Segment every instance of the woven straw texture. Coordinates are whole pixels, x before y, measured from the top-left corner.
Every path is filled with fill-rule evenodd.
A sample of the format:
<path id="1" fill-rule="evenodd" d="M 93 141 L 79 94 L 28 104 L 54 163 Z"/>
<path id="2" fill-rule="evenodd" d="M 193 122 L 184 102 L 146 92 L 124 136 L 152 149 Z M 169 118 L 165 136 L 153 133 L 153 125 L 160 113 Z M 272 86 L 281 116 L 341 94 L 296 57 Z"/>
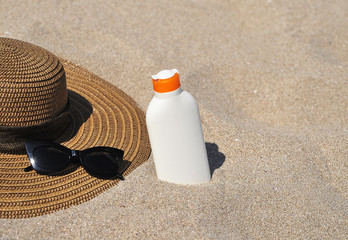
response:
<path id="1" fill-rule="evenodd" d="M 63 66 L 54 55 L 40 47 L 24 42 L 13 39 L 4 38 L 0 38 L 0 85 L 1 89 L 0 94 L 0 100 L 1 104 L 0 111 L 0 125 L 5 126 L 27 126 L 42 123 L 59 115 L 65 107 L 67 100 L 66 84 Z"/>
<path id="2" fill-rule="evenodd" d="M 81 67 L 65 60 L 60 59 L 65 71 L 68 94 L 71 104 L 71 112 L 73 119 L 66 132 L 59 140 L 64 145 L 72 149 L 80 150 L 95 146 L 109 146 L 119 148 L 125 151 L 124 159 L 132 162 L 130 166 L 122 175 L 126 176 L 133 170 L 147 160 L 150 153 L 150 147 L 145 122 L 144 114 L 130 97 L 117 88 Z M 120 180 L 102 180 L 91 176 L 81 167 L 70 169 L 58 176 L 49 176 L 39 175 L 35 171 L 27 172 L 22 171 L 29 163 L 26 155 L 3 154 L 0 157 L 0 218 L 24 218 L 37 216 L 60 210 L 87 201 L 113 186 L 117 184 Z M 61 71 L 54 67 L 42 74 L 55 76 Z M 40 74 L 40 69 L 31 69 L 33 73 Z M 50 58 L 41 63 L 46 64 Z M 60 65 L 53 60 L 55 66 Z M 7 98 L 2 93 L 1 98 Z M 17 71 L 19 76 L 21 71 Z"/>

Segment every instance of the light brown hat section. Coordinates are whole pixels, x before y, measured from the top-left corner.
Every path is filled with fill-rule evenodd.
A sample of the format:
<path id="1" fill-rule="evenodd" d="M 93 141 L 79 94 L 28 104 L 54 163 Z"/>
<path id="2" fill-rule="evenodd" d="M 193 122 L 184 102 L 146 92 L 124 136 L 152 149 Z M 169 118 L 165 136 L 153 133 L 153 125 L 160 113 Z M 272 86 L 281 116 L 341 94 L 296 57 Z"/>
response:
<path id="1" fill-rule="evenodd" d="M 107 146 L 119 148 L 125 151 L 124 159 L 132 162 L 123 175 L 125 176 L 148 159 L 150 152 L 150 147 L 145 122 L 144 114 L 130 97 L 119 89 L 79 66 L 65 60 L 59 59 L 65 71 L 68 97 L 71 105 L 69 111 L 72 117 L 66 131 L 57 141 L 70 148 L 79 150 L 95 146 Z M 29 163 L 27 156 L 2 153 L 0 157 L 0 218 L 21 218 L 37 216 L 60 210 L 89 200 L 118 183 L 119 180 L 102 180 L 91 176 L 81 167 L 74 169 L 68 169 L 63 173 L 57 176 L 38 175 L 35 171 L 27 172 L 23 170 Z M 59 63 L 53 63 L 48 59 L 41 65 L 59 66 Z M 39 55 L 46 55 L 40 51 Z M 58 99 L 62 95 L 57 94 Z M 55 79 L 54 76 L 48 79 Z M 31 59 L 36 57 L 28 57 Z"/>

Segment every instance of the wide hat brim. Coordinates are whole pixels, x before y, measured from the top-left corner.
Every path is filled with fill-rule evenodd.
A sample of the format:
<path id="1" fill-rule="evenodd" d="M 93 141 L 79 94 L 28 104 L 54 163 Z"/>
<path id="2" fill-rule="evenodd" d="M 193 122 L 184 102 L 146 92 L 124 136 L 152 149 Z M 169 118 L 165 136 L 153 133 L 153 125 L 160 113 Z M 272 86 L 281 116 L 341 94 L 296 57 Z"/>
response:
<path id="1" fill-rule="evenodd" d="M 83 68 L 64 59 L 60 59 L 65 69 L 67 85 L 73 119 L 65 135 L 61 137 L 61 143 L 69 148 L 78 150 L 98 146 L 109 146 L 124 150 L 124 159 L 131 162 L 130 166 L 124 171 L 123 176 L 127 176 L 130 172 L 147 160 L 151 152 L 145 121 L 145 115 L 132 98 L 116 87 Z M 0 154 L 0 218 L 24 218 L 38 216 L 64 209 L 88 201 L 118 183 L 120 180 L 105 180 L 96 178 L 88 174 L 81 166 L 58 176 L 52 176 L 40 175 L 34 171 L 24 173 L 24 168 L 28 166 L 29 162 L 26 155 Z"/>

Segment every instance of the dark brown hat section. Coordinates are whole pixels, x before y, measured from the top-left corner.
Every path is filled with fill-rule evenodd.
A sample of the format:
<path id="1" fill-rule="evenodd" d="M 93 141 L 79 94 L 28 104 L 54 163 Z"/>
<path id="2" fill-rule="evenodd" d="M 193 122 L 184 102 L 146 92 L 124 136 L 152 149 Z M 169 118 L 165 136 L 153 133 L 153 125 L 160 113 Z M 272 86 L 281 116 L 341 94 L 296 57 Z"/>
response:
<path id="1" fill-rule="evenodd" d="M 65 75 L 63 66 L 55 55 L 42 48 L 29 43 L 13 39 L 5 38 L 0 38 L 0 126 L 28 126 L 41 124 L 57 117 L 63 111 L 67 104 L 67 91 Z"/>
<path id="2" fill-rule="evenodd" d="M 1 140 L 8 136 L 9 132 L 15 133 L 10 136 L 11 141 L 18 143 L 17 135 L 22 134 L 24 129 L 27 133 L 37 136 L 40 134 L 57 133 L 58 141 L 69 148 L 79 150 L 97 146 L 106 146 L 118 148 L 124 150 L 124 159 L 132 163 L 123 174 L 125 176 L 148 159 L 150 152 L 150 146 L 145 121 L 145 115 L 132 98 L 119 89 L 83 68 L 66 60 L 60 59 L 43 49 L 34 45 L 16 40 L 0 38 L 0 88 L 0 104 L 1 108 L 0 125 L 0 218 L 24 218 L 37 216 L 57 211 L 87 201 L 113 186 L 117 184 L 119 180 L 103 180 L 91 176 L 81 167 L 73 167 L 56 176 L 50 176 L 40 175 L 34 171 L 27 172 L 23 169 L 29 165 L 28 157 L 24 154 L 13 154 L 5 153 L 1 148 L 4 144 Z M 67 95 L 69 100 L 69 109 L 65 108 Z M 16 110 L 12 111 L 13 106 Z"/>

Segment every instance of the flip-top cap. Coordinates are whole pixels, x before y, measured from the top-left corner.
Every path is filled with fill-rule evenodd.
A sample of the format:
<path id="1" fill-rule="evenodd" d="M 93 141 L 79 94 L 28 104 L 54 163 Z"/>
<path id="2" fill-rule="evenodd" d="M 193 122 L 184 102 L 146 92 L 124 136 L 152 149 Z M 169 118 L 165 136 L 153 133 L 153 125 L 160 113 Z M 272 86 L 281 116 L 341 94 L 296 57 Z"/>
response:
<path id="1" fill-rule="evenodd" d="M 179 73 L 177 69 L 174 69 L 170 70 L 163 70 L 161 71 L 157 74 L 152 76 L 153 85 L 154 91 L 158 92 L 159 93 L 164 93 L 173 91 L 177 89 L 181 86 L 180 84 Z"/>

